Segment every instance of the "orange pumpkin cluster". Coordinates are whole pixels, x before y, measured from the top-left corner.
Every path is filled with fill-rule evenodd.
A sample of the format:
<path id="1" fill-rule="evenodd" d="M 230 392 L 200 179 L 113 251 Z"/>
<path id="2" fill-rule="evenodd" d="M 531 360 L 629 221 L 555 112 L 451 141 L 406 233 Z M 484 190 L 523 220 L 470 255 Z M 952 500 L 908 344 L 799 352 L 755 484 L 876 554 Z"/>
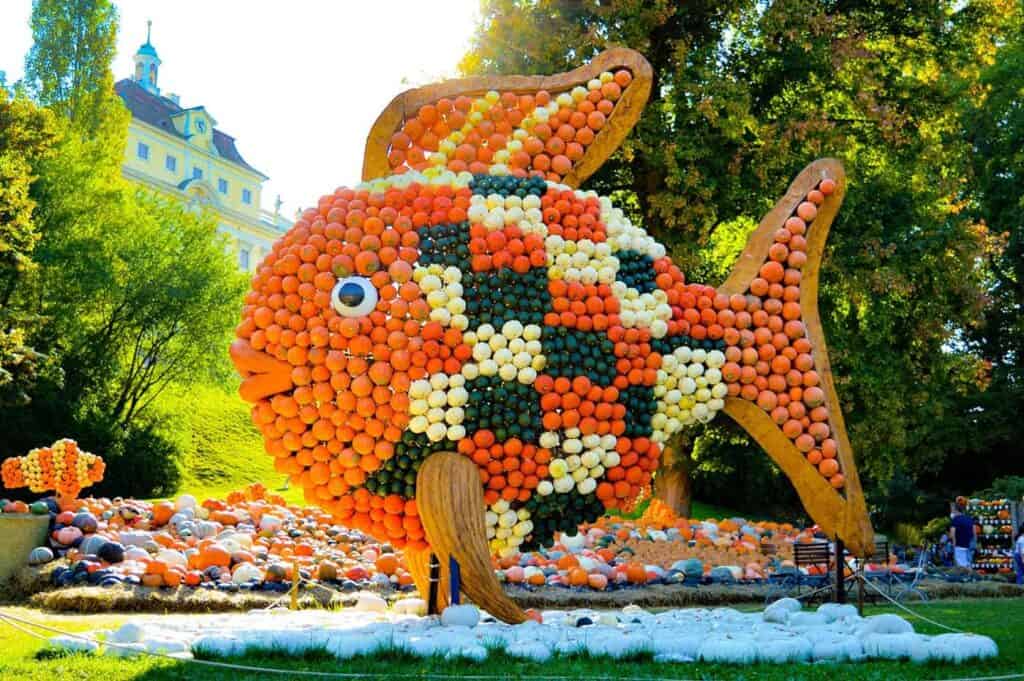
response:
<path id="1" fill-rule="evenodd" d="M 475 224 L 470 227 L 469 251 L 472 255 L 471 265 L 474 272 L 497 270 L 507 267 L 520 274 L 528 272 L 532 268 L 545 266 L 547 261 L 543 237 L 535 233 L 524 234 L 522 229 L 516 225 L 507 225 L 501 229 L 490 231 L 483 225 Z"/>
<path id="2" fill-rule="evenodd" d="M 551 188 L 541 197 L 542 215 L 548 234 L 559 236 L 568 241 L 589 240 L 595 243 L 605 242 L 607 238 L 607 227 L 601 220 L 601 211 L 598 199 L 592 196 L 582 198 L 570 190 Z"/>
<path id="3" fill-rule="evenodd" d="M 615 450 L 620 456 L 619 464 L 608 469 L 606 475 L 606 480 L 597 485 L 596 494 L 608 509 L 627 508 L 638 499 L 641 493 L 651 482 L 653 473 L 657 470 L 661 450 L 661 446 L 644 437 L 634 438 L 621 436 L 617 438 Z"/>
<path id="4" fill-rule="evenodd" d="M 543 414 L 542 422 L 545 430 L 555 432 L 564 429 L 578 428 L 583 435 L 621 435 L 625 430 L 626 407 L 619 402 L 619 390 L 616 386 L 603 387 L 593 384 L 585 377 L 577 377 L 572 380 L 565 377 L 553 378 L 547 375 L 540 375 L 533 385 L 541 395 L 540 403 Z"/>
<path id="5" fill-rule="evenodd" d="M 586 284 L 558 279 L 551 279 L 548 285 L 553 311 L 546 314 L 544 318 L 545 324 L 578 329 L 582 331 L 604 331 L 620 326 L 618 298 L 614 296 L 609 285 L 603 284 Z"/>
<path id="6" fill-rule="evenodd" d="M 498 163 L 507 166 L 513 175 L 524 176 L 530 172 L 540 173 L 549 181 L 560 182 L 584 156 L 586 150 L 605 126 L 623 92 L 632 83 L 632 73 L 622 68 L 613 74 L 609 73 L 570 93 L 553 93 L 543 90 L 534 93 L 490 92 L 481 97 L 458 96 L 453 99 L 445 98 L 422 106 L 391 136 L 387 160 L 394 173 L 400 173 L 411 169 L 421 171 L 433 166 L 446 168 L 454 172 L 487 173 L 490 167 Z"/>
<path id="7" fill-rule="evenodd" d="M 459 452 L 471 458 L 479 466 L 481 481 L 485 485 L 484 500 L 489 506 L 500 500 L 525 502 L 542 479 L 548 475 L 547 465 L 552 459 L 552 451 L 532 444 L 524 443 L 518 438 L 511 438 L 503 442 L 497 442 L 494 433 L 487 429 L 480 429 L 471 437 L 459 441 L 457 448 Z"/>

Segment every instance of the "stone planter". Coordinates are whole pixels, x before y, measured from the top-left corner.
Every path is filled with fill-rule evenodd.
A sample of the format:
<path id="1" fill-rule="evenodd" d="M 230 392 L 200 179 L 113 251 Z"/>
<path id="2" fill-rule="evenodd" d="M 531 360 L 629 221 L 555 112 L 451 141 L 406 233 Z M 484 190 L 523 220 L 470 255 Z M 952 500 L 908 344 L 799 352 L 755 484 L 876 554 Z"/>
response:
<path id="1" fill-rule="evenodd" d="M 0 584 L 5 583 L 19 570 L 27 565 L 30 551 L 46 542 L 50 519 L 49 515 L 17 514 L 0 514 Z"/>

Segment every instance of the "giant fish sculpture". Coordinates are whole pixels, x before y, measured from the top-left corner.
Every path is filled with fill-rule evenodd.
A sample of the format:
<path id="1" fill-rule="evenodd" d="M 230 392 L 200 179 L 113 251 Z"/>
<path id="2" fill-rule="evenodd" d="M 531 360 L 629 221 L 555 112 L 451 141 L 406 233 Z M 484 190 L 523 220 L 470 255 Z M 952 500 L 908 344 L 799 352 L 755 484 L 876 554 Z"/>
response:
<path id="1" fill-rule="evenodd" d="M 604 197 L 576 188 L 617 148 L 641 113 L 651 88 L 651 67 L 639 53 L 618 48 L 598 55 L 588 66 L 552 77 L 469 78 L 407 91 L 382 112 L 368 138 L 362 184 L 334 191 L 304 212 L 256 269 L 230 354 L 243 378 L 240 389 L 278 469 L 303 486 L 308 500 L 329 510 L 337 520 L 404 549 L 414 580 L 425 595 L 432 552 L 447 572 L 450 555 L 460 563 L 462 591 L 494 615 L 513 623 L 525 617 L 494 578 L 490 556 L 551 543 L 555 534 L 631 503 L 649 488 L 665 444 L 682 429 L 709 421 L 723 410 L 742 425 L 789 476 L 814 521 L 859 554 L 871 553 L 872 532 L 833 384 L 816 304 L 820 263 L 826 236 L 844 194 L 844 173 L 838 161 L 824 159 L 807 166 L 753 234 L 729 279 L 717 287 L 688 282 L 659 244 Z"/>

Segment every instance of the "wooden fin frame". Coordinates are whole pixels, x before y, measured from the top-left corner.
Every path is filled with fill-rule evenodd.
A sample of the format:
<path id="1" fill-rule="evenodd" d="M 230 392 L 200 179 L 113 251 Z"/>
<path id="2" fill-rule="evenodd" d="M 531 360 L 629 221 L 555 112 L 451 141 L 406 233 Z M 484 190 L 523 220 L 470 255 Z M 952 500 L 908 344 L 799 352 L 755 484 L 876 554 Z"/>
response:
<path id="1" fill-rule="evenodd" d="M 639 52 L 626 48 L 613 48 L 600 53 L 587 64 L 571 71 L 550 76 L 481 76 L 445 81 L 406 91 L 395 97 L 379 115 L 369 133 L 365 147 L 362 177 L 364 181 L 392 174 L 388 154 L 391 137 L 404 123 L 408 116 L 414 116 L 423 105 L 435 103 L 440 99 L 461 96 L 480 96 L 491 90 L 521 94 L 532 94 L 542 90 L 557 94 L 587 83 L 605 71 L 626 68 L 632 73 L 632 80 L 619 97 L 611 114 L 583 155 L 561 182 L 575 189 L 600 167 L 619 146 L 639 119 L 650 93 L 653 81 L 653 71 L 649 63 Z"/>
<path id="2" fill-rule="evenodd" d="M 812 346 L 812 355 L 825 395 L 825 404 L 829 412 L 829 426 L 838 445 L 837 457 L 845 480 L 843 493 L 833 488 L 807 460 L 764 410 L 754 403 L 738 397 L 726 397 L 724 410 L 748 432 L 788 476 L 810 516 L 830 537 L 842 539 L 851 552 L 861 557 L 873 554 L 873 533 L 839 401 L 836 392 L 817 304 L 821 262 L 830 226 L 842 203 L 846 187 L 845 171 L 837 159 L 825 158 L 811 163 L 793 181 L 785 195 L 765 217 L 750 238 L 729 278 L 716 290 L 727 295 L 744 294 L 767 258 L 776 230 L 780 229 L 811 190 L 825 179 L 832 179 L 836 184 L 834 192 L 825 198 L 808 230 L 807 239 L 807 260 L 802 270 L 800 289 L 801 317 Z"/>
<path id="3" fill-rule="evenodd" d="M 525 621 L 527 616 L 505 593 L 494 573 L 486 531 L 483 493 L 478 467 L 469 457 L 450 452 L 439 452 L 430 456 L 422 463 L 417 476 L 417 509 L 431 548 L 407 553 L 407 564 L 419 591 L 426 601 L 429 593 L 429 565 L 431 552 L 437 556 L 441 566 L 441 583 L 438 588 L 437 611 L 448 606 L 449 558 L 453 556 L 460 566 L 461 591 L 475 604 L 498 619 L 513 624 Z"/>

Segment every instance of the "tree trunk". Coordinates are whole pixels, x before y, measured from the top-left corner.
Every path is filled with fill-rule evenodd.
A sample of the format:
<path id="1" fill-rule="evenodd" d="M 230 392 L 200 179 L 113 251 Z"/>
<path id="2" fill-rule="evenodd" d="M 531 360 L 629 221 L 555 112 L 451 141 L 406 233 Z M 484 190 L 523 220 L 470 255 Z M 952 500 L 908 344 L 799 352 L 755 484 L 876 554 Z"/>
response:
<path id="1" fill-rule="evenodd" d="M 677 438 L 667 444 L 662 454 L 662 461 L 655 480 L 655 497 L 662 501 L 681 517 L 689 518 L 692 510 L 692 481 L 690 475 L 690 461 L 689 442 L 682 438 Z"/>

